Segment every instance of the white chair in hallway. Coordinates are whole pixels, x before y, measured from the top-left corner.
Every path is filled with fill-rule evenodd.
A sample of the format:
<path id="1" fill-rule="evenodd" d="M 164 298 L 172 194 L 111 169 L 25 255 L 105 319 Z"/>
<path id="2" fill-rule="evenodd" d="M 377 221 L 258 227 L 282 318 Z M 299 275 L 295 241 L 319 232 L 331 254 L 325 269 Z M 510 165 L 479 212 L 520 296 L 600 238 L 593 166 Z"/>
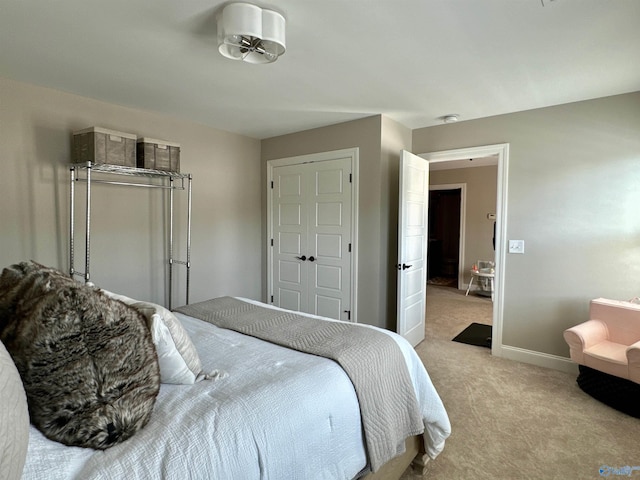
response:
<path id="1" fill-rule="evenodd" d="M 471 277 L 465 296 L 469 296 L 468 295 L 475 280 L 477 291 L 482 292 L 490 293 L 491 299 L 493 302 L 494 297 L 495 262 L 491 261 L 483 261 L 479 260 L 471 271 Z"/>

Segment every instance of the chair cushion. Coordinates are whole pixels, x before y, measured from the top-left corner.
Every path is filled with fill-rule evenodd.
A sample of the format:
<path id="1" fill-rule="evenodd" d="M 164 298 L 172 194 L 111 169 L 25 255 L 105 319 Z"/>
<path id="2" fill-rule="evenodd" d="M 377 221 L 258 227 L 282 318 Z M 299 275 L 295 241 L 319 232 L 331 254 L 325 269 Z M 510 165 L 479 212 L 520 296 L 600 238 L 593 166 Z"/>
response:
<path id="1" fill-rule="evenodd" d="M 602 360 L 616 363 L 622 365 L 627 365 L 627 357 L 626 355 L 627 345 L 623 345 L 605 340 L 585 350 L 585 354 Z"/>
<path id="2" fill-rule="evenodd" d="M 589 348 L 584 351 L 584 365 L 608 374 L 623 378 L 629 378 L 629 368 L 627 364 L 626 353 L 626 346 L 607 341 L 604 341 Z"/>

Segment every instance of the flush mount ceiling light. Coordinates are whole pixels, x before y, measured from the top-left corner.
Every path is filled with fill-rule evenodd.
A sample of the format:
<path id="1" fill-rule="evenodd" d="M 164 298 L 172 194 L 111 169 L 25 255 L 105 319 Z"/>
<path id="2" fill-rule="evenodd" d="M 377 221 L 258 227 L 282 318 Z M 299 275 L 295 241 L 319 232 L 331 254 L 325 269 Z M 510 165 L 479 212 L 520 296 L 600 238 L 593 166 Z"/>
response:
<path id="1" fill-rule="evenodd" d="M 225 6 L 218 16 L 217 23 L 217 28 L 219 51 L 222 55 L 228 58 L 256 64 L 271 63 L 277 60 L 285 51 L 285 20 L 282 14 L 247 3 L 232 3 Z"/>
<path id="2" fill-rule="evenodd" d="M 442 117 L 443 122 L 446 123 L 454 123 L 458 121 L 459 117 L 459 115 L 457 114 L 450 114 Z"/>

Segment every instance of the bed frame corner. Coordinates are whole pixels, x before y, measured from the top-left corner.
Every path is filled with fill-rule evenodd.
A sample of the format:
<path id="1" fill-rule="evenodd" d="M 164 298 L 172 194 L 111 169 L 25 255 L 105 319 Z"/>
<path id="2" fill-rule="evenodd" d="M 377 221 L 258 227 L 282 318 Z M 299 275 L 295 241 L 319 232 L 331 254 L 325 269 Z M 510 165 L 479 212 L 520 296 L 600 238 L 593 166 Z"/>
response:
<path id="1" fill-rule="evenodd" d="M 413 473 L 424 476 L 426 473 L 427 464 L 430 459 L 425 451 L 423 435 L 406 438 L 406 449 L 404 453 L 386 463 L 377 472 L 369 474 L 359 480 L 398 480 L 407 469 L 411 467 Z"/>

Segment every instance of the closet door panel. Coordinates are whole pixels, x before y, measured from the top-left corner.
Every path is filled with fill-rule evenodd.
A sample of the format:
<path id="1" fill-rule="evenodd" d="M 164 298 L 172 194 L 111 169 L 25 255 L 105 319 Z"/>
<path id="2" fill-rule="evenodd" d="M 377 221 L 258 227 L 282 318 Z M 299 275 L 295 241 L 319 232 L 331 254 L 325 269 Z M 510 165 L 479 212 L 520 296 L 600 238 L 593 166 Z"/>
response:
<path id="1" fill-rule="evenodd" d="M 311 313 L 338 319 L 347 319 L 350 299 L 350 262 L 349 245 L 351 241 L 351 188 L 350 175 L 351 163 L 349 159 L 337 159 L 311 164 L 312 171 L 309 176 L 310 187 L 309 212 L 309 246 L 315 261 L 311 263 L 309 286 L 309 304 L 315 309 Z"/>
<path id="2" fill-rule="evenodd" d="M 274 249 L 273 264 L 274 304 L 291 310 L 304 311 L 308 309 L 307 299 L 308 283 L 308 276 L 303 258 L 307 249 L 307 238 L 308 210 L 305 199 L 306 180 L 303 172 L 293 166 L 286 166 L 274 169 L 273 209 Z"/>

